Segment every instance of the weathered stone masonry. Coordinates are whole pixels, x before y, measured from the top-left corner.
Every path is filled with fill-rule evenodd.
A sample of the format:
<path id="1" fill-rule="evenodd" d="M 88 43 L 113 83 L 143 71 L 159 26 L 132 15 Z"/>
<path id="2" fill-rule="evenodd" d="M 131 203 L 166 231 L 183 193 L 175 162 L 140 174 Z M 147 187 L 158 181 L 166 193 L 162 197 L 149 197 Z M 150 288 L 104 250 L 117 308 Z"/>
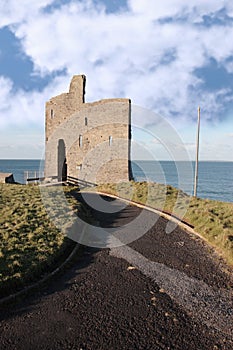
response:
<path id="1" fill-rule="evenodd" d="M 128 181 L 131 177 L 130 151 L 131 129 L 131 101 L 128 99 L 106 99 L 91 103 L 85 103 L 85 87 L 86 77 L 83 75 L 73 76 L 70 86 L 69 92 L 57 96 L 50 99 L 46 104 L 46 142 L 45 177 L 58 176 L 59 181 L 67 175 L 96 183 Z"/>

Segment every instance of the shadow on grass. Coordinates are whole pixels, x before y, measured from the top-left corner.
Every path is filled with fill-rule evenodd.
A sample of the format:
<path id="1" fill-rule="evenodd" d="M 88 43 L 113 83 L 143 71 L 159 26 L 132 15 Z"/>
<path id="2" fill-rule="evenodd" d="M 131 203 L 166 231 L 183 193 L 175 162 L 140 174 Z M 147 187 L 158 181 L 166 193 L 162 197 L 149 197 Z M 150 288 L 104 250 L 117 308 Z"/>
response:
<path id="1" fill-rule="evenodd" d="M 27 293 L 12 302 L 6 303 L 0 306 L 1 313 L 0 320 L 4 320 L 23 315 L 36 309 L 38 304 L 43 303 L 43 297 L 66 290 L 72 287 L 75 276 L 86 273 L 85 269 L 91 264 L 95 263 L 95 254 L 101 249 L 97 248 L 89 247 L 80 244 L 78 252 L 62 271 L 45 283 Z M 101 196 L 91 193 L 85 193 L 85 195 L 75 190 L 69 192 L 79 203 L 81 202 L 85 210 L 77 213 L 80 218 L 89 224 L 98 223 L 99 226 L 107 228 L 118 227 L 133 220 L 141 211 L 139 208 L 124 204 L 120 201 L 106 196 Z M 63 262 L 68 255 L 66 250 L 66 255 L 60 256 L 50 270 L 52 271 Z M 70 253 L 75 248 L 76 242 L 66 239 L 70 241 L 68 245 Z M 104 210 L 105 205 L 109 208 L 110 206 L 110 213 L 95 209 L 101 207 Z"/>
<path id="2" fill-rule="evenodd" d="M 37 307 L 37 305 L 43 302 L 43 298 L 51 294 L 57 293 L 72 287 L 73 283 L 72 281 L 74 277 L 80 274 L 85 273 L 84 269 L 95 261 L 95 254 L 99 249 L 91 248 L 80 245 L 79 250 L 69 263 L 58 273 L 47 281 L 36 287 L 10 302 L 0 305 L 0 321 L 5 320 L 16 317 L 21 316 L 29 312 L 33 312 Z M 73 249 L 77 243 L 73 242 L 72 241 Z"/>

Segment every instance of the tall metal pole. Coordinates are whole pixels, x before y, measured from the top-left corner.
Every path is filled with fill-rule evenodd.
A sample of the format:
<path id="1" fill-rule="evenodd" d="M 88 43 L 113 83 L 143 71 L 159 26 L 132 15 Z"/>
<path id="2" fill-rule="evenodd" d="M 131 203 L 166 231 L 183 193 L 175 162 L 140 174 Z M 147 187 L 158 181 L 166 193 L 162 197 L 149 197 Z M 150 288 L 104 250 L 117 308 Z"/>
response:
<path id="1" fill-rule="evenodd" d="M 197 195 L 198 178 L 198 173 L 199 151 L 199 143 L 200 127 L 200 105 L 198 108 L 198 124 L 197 128 L 196 145 L 196 160 L 195 171 L 194 188 L 194 197 L 198 196 Z"/>

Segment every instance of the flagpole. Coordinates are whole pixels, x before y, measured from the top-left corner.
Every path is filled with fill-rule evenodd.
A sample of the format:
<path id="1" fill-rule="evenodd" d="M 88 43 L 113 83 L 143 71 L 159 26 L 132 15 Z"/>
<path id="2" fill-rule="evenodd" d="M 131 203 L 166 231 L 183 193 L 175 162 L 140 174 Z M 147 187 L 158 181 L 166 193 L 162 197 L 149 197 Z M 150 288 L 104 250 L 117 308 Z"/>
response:
<path id="1" fill-rule="evenodd" d="M 197 128 L 196 145 L 196 160 L 195 171 L 194 188 L 194 197 L 198 196 L 197 195 L 198 177 L 199 153 L 199 144 L 200 126 L 200 105 L 198 108 L 198 123 Z"/>

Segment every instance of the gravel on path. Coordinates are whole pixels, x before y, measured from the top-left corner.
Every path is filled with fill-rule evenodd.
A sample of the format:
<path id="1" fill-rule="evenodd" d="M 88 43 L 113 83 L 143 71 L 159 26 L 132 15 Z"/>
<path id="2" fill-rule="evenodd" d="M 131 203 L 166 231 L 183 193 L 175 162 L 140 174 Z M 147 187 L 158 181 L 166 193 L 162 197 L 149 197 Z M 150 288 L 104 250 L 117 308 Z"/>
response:
<path id="1" fill-rule="evenodd" d="M 0 327 L 0 348 L 9 350 L 54 349 L 102 350 L 121 349 L 146 349 L 215 350 L 220 349 L 233 350 L 232 317 L 232 280 L 224 266 L 204 243 L 178 228 L 170 235 L 165 233 L 166 220 L 160 218 L 154 226 L 142 237 L 129 245 L 110 249 L 97 249 L 85 246 L 83 255 L 78 257 L 73 263 L 72 267 L 41 290 L 16 304 L 1 306 Z M 107 222 L 107 226 L 119 227 L 128 220 L 126 212 L 131 212 L 131 219 L 139 213 L 138 208 L 127 206 L 118 216 L 108 214 L 107 221 L 103 213 L 91 212 L 100 221 Z"/>

